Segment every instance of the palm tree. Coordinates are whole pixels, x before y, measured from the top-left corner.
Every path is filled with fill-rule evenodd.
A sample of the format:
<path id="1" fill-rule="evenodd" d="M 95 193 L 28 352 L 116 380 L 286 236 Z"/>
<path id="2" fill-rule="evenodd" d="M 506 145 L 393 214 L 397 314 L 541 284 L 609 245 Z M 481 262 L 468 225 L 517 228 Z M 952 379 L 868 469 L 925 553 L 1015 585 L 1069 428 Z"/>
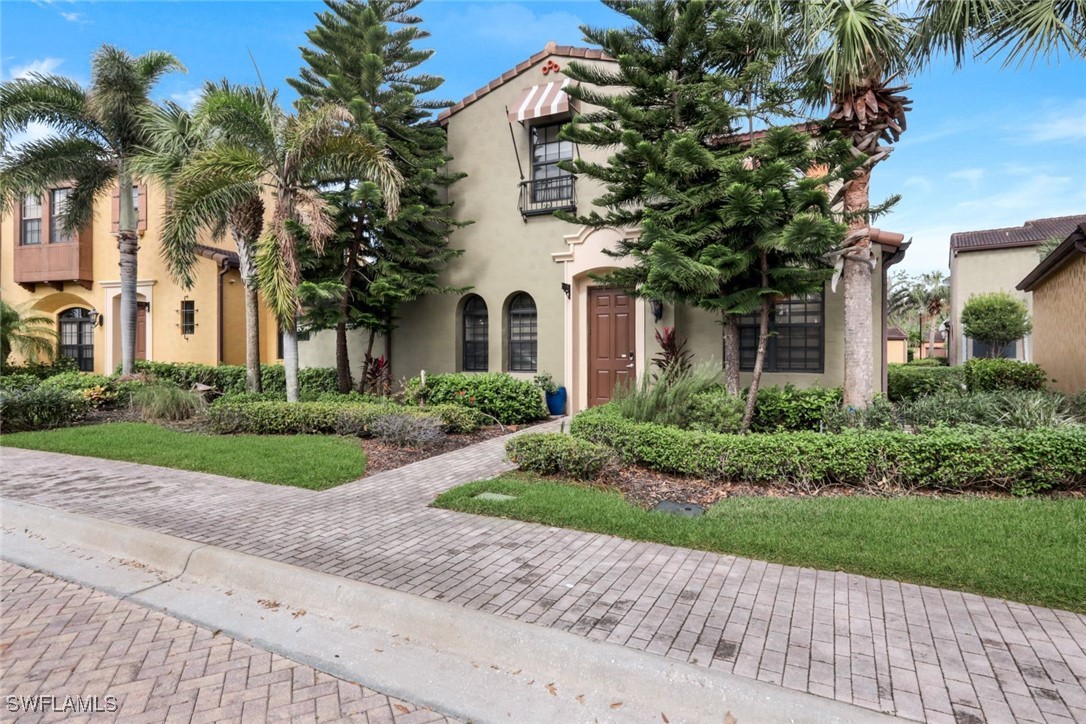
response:
<path id="1" fill-rule="evenodd" d="M 246 362 L 246 389 L 251 392 L 261 392 L 258 281 L 254 259 L 256 244 L 263 230 L 265 205 L 258 192 L 228 209 L 218 209 L 219 214 L 193 220 L 218 239 L 228 228 L 233 237 L 239 258 L 239 271 L 245 290 Z M 151 109 L 145 119 L 150 130 L 149 143 L 135 159 L 134 166 L 142 175 L 157 179 L 166 191 L 167 209 L 172 205 L 174 188 L 181 169 L 200 150 L 209 146 L 214 138 L 213 130 L 205 123 L 198 123 L 194 116 L 177 104 L 168 101 Z M 167 236 L 161 245 L 168 266 L 178 282 L 187 287 L 193 283 L 192 272 L 196 262 L 189 241 Z M 168 225 L 167 231 L 172 234 L 194 232 L 191 227 L 183 230 L 176 225 Z"/>
<path id="2" fill-rule="evenodd" d="M 53 359 L 56 353 L 58 338 L 54 320 L 49 316 L 35 314 L 22 311 L 0 299 L 0 368 L 5 367 L 12 351 L 16 350 L 28 361 L 35 361 L 41 354 Z"/>
<path id="3" fill-rule="evenodd" d="M 154 50 L 136 58 L 111 45 L 103 45 L 92 57 L 90 86 L 86 90 L 68 78 L 38 74 L 0 84 L 0 134 L 24 131 L 32 122 L 51 126 L 59 135 L 21 145 L 0 161 L 0 201 L 10 206 L 28 194 L 40 194 L 56 183 L 72 182 L 72 190 L 60 222 L 64 230 L 73 233 L 92 221 L 96 200 L 116 189 L 120 203 L 118 245 L 120 260 L 122 373 L 132 374 L 136 345 L 137 219 L 131 191 L 135 177 L 130 163 L 138 148 L 147 143 L 147 129 L 142 116 L 152 103 L 148 96 L 156 83 L 166 72 L 185 69 L 173 55 Z"/>
<path id="4" fill-rule="evenodd" d="M 844 214 L 849 227 L 840 258 L 843 265 L 845 322 L 844 405 L 863 408 L 873 400 L 872 274 L 877 262 L 871 251 L 870 228 L 871 218 L 885 208 L 872 208 L 868 197 L 872 167 L 886 159 L 905 128 L 909 101 L 901 93 L 909 88 L 906 84 L 893 85 L 900 76 L 925 64 L 937 52 L 952 51 L 960 63 L 965 47 L 980 44 L 978 55 L 1006 52 L 1008 61 L 1058 54 L 1064 48 L 1073 56 L 1085 56 L 1086 4 L 1079 0 L 922 0 L 911 17 L 899 9 L 905 5 L 882 0 L 731 0 L 728 5 L 743 15 L 756 17 L 772 26 L 789 63 L 812 80 L 810 100 L 814 105 L 829 102 L 829 122 L 851 142 L 859 164 L 841 190 Z"/>
<path id="5" fill-rule="evenodd" d="M 336 229 L 329 206 L 320 194 L 321 183 L 329 179 L 360 179 L 373 181 L 378 186 L 392 217 L 398 209 L 400 176 L 367 129 L 357 129 L 348 110 L 330 104 L 288 115 L 279 105 L 274 91 L 223 83 L 208 87 L 195 115 L 198 124 L 207 124 L 212 140 L 206 147 L 197 149 L 174 177 L 163 237 L 169 258 L 183 260 L 193 256 L 197 231 L 221 220 L 250 200 L 268 194 L 274 203 L 271 221 L 262 230 L 255 248 L 255 262 L 261 291 L 282 327 L 288 401 L 298 401 L 298 354 L 297 321 L 300 310 L 298 287 L 300 283 L 299 250 L 306 243 L 319 250 Z"/>

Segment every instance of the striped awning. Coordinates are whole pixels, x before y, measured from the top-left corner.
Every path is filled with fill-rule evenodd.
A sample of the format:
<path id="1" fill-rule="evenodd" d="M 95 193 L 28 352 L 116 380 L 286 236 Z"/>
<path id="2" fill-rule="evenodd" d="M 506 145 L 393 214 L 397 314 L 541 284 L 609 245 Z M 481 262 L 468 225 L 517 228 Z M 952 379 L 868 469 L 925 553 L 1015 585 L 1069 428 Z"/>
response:
<path id="1" fill-rule="evenodd" d="M 565 90 L 571 80 L 566 78 L 560 81 L 554 81 L 546 84 L 533 86 L 522 91 L 515 105 L 509 110 L 508 117 L 510 121 L 523 122 L 527 120 L 549 117 L 568 113 L 570 109 L 570 100 Z"/>

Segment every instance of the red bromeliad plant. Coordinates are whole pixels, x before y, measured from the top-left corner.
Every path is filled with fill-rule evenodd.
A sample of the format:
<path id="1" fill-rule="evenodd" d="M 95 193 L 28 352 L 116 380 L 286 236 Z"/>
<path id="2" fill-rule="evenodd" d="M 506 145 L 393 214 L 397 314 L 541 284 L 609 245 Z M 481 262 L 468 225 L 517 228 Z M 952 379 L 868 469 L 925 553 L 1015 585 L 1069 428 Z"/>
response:
<path id="1" fill-rule="evenodd" d="M 661 330 L 657 330 L 655 334 L 656 340 L 662 350 L 653 359 L 653 365 L 661 371 L 657 378 L 667 380 L 684 376 L 690 372 L 692 365 L 692 353 L 686 349 L 687 339 L 678 335 L 673 327 L 665 327 Z"/>

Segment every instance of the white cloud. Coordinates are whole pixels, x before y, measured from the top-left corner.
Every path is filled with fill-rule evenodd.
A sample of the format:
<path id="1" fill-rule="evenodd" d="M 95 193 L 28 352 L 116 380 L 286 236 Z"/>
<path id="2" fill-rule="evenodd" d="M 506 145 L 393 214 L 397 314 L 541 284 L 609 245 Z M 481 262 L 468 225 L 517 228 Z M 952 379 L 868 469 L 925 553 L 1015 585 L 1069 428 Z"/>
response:
<path id="1" fill-rule="evenodd" d="M 948 174 L 949 178 L 954 179 L 959 179 L 965 181 L 975 188 L 979 182 L 985 175 L 985 170 L 982 168 L 965 168 Z"/>
<path id="2" fill-rule="evenodd" d="M 1086 142 L 1086 98 L 1076 100 L 1056 105 L 1049 104 L 1046 110 L 1036 116 L 1036 120 L 1025 127 L 1025 141 L 1036 143 L 1059 142 Z"/>
<path id="3" fill-rule="evenodd" d="M 191 110 L 202 95 L 202 88 L 192 88 L 187 90 L 172 93 L 170 97 L 175 102 L 187 109 Z"/>
<path id="4" fill-rule="evenodd" d="M 48 74 L 52 73 L 63 63 L 62 59 L 50 57 L 34 60 L 28 63 L 11 67 L 8 75 L 12 79 L 27 78 L 31 73 Z"/>
<path id="5" fill-rule="evenodd" d="M 932 189 L 932 184 L 927 177 L 918 175 L 909 177 L 903 182 L 903 186 L 907 189 L 911 188 L 916 190 L 916 192 L 922 195 L 928 194 Z"/>
<path id="6" fill-rule="evenodd" d="M 58 11 L 61 17 L 67 21 L 82 24 L 88 22 L 82 13 Z"/>

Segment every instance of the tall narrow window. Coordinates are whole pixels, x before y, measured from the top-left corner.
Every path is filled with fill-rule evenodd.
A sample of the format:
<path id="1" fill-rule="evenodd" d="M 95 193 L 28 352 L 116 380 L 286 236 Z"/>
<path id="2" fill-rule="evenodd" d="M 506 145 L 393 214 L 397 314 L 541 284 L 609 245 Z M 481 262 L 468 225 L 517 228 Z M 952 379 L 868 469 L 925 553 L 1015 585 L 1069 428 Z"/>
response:
<path id="1" fill-rule="evenodd" d="M 180 327 L 182 335 L 187 337 L 194 334 L 196 325 L 195 318 L 196 309 L 194 300 L 182 300 L 180 311 Z"/>
<path id="2" fill-rule="evenodd" d="M 62 218 L 67 208 L 71 189 L 64 189 L 55 189 L 51 191 L 50 237 L 50 243 L 67 243 L 74 240 L 73 235 L 63 230 Z"/>
<path id="3" fill-rule="evenodd" d="M 480 296 L 472 296 L 463 306 L 463 370 L 468 371 L 485 371 L 489 370 L 488 345 L 488 313 L 485 301 Z"/>
<path id="4" fill-rule="evenodd" d="M 34 195 L 26 195 L 23 200 L 22 207 L 21 235 L 20 240 L 21 245 L 41 245 L 42 215 L 41 197 Z"/>
<path id="5" fill-rule="evenodd" d="M 525 293 L 520 293 L 513 298 L 508 307 L 509 371 L 537 371 L 537 312 L 535 303 L 531 296 Z"/>
<path id="6" fill-rule="evenodd" d="M 787 371 L 819 373 L 823 371 L 824 333 L 823 295 L 819 293 L 796 297 L 790 297 L 776 302 L 771 312 L 769 328 L 770 335 L 767 346 L 764 370 L 771 372 Z M 753 370 L 757 350 L 759 323 L 759 313 L 751 313 L 740 318 L 740 370 Z"/>
<path id="7" fill-rule="evenodd" d="M 573 159 L 573 144 L 568 141 L 559 140 L 558 135 L 563 124 L 531 127 L 532 178 L 532 203 L 543 203 L 571 199 L 573 195 L 573 175 L 557 166 L 558 162 Z"/>
<path id="8" fill-rule="evenodd" d="M 84 308 L 71 308 L 61 313 L 58 318 L 60 341 L 60 355 L 76 360 L 79 370 L 90 372 L 94 370 L 94 335 L 95 327 L 89 310 Z"/>

